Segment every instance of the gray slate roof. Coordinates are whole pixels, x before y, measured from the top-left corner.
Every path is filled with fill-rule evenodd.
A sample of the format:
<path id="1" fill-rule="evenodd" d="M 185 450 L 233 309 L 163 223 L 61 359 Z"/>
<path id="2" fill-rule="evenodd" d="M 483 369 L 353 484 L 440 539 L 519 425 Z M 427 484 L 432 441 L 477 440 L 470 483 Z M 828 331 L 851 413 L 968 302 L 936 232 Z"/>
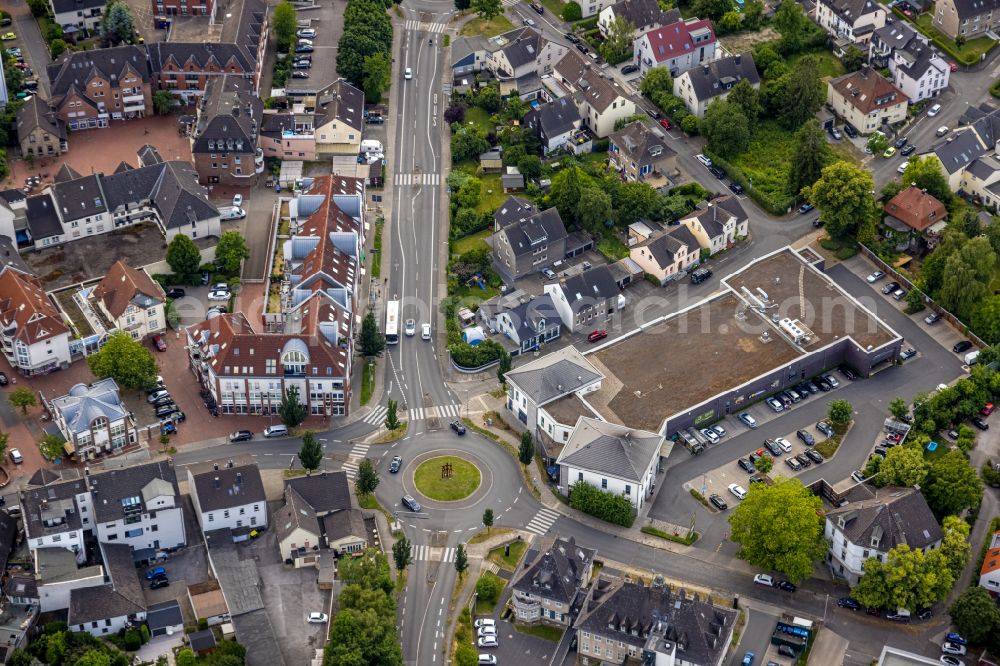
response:
<path id="1" fill-rule="evenodd" d="M 662 435 L 585 417 L 581 417 L 560 454 L 556 464 L 570 466 L 634 482 L 640 482 L 653 461 L 657 459 L 664 439 Z"/>
<path id="2" fill-rule="evenodd" d="M 844 507 L 833 509 L 826 514 L 827 520 L 843 532 L 845 537 L 852 543 L 886 552 L 904 543 L 912 549 L 922 549 L 942 539 L 942 531 L 921 492 L 914 488 L 885 487 L 878 491 L 878 497 L 848 504 Z M 873 539 L 877 540 L 877 545 L 873 544 Z"/>
<path id="3" fill-rule="evenodd" d="M 210 628 L 187 635 L 191 649 L 197 653 L 203 650 L 208 650 L 214 648 L 216 644 L 214 633 Z"/>
<path id="4" fill-rule="evenodd" d="M 977 136 L 976 132 L 966 129 L 954 133 L 950 139 L 933 147 L 932 150 L 948 173 L 952 174 L 964 168 L 974 160 L 984 155 L 987 151 Z"/>
<path id="5" fill-rule="evenodd" d="M 581 587 L 590 582 L 583 579 L 593 561 L 596 550 L 577 546 L 573 537 L 566 539 L 556 538 L 537 559 L 527 564 L 513 585 L 513 589 L 545 598 L 571 606 Z"/>
<path id="6" fill-rule="evenodd" d="M 349 509 L 325 516 L 321 520 L 328 541 L 332 542 L 350 536 L 359 538 L 367 543 L 368 539 L 362 512 L 358 509 Z"/>
<path id="7" fill-rule="evenodd" d="M 500 49 L 506 56 L 511 66 L 516 69 L 524 65 L 535 61 L 545 42 L 543 37 L 535 30 L 529 27 L 520 27 L 499 36 L 508 41 Z"/>
<path id="8" fill-rule="evenodd" d="M 253 72 L 255 53 L 231 43 L 155 42 L 146 45 L 150 66 L 154 72 L 161 72 L 165 65 L 172 62 L 182 69 L 189 61 L 195 64 L 199 70 L 211 62 L 216 62 L 221 70 L 232 62 L 238 64 L 243 72 Z"/>
<path id="9" fill-rule="evenodd" d="M 681 250 L 682 245 L 686 245 L 688 252 L 700 247 L 692 233 L 683 225 L 676 226 L 668 233 L 661 233 L 637 245 L 636 247 L 645 247 L 661 268 L 674 263 L 676 253 Z"/>
<path id="10" fill-rule="evenodd" d="M 63 220 L 68 222 L 94 216 L 108 211 L 107 205 L 98 175 L 89 175 L 74 180 L 55 183 L 52 187 L 53 195 L 58 210 Z"/>
<path id="11" fill-rule="evenodd" d="M 113 423 L 126 417 L 128 412 L 121 400 L 117 384 L 110 377 L 88 385 L 80 383 L 73 386 L 66 395 L 56 398 L 52 402 L 53 406 L 61 415 L 71 433 L 89 432 L 91 425 L 95 419 L 102 417 Z"/>
<path id="12" fill-rule="evenodd" d="M 122 617 L 143 612 L 147 608 L 142 589 L 132 557 L 131 547 L 126 544 L 101 543 L 100 548 L 103 554 L 106 575 L 111 581 L 107 584 L 100 586 L 75 589 L 71 590 L 68 624 L 72 626 L 89 622 Z"/>
<path id="13" fill-rule="evenodd" d="M 997 11 L 1000 7 L 1000 0 L 953 0 L 956 12 L 960 20 L 962 20 L 980 15 Z"/>
<path id="14" fill-rule="evenodd" d="M 150 630 L 172 627 L 184 624 L 180 607 L 176 599 L 148 606 L 146 620 Z"/>
<path id="15" fill-rule="evenodd" d="M 544 138 L 551 139 L 565 133 L 570 132 L 580 124 L 581 118 L 578 110 L 570 97 L 563 97 L 533 109 L 524 118 L 525 125 L 541 133 Z"/>
<path id="16" fill-rule="evenodd" d="M 546 330 L 553 325 L 559 325 L 561 321 L 550 294 L 542 294 L 525 303 L 520 303 L 509 311 L 508 315 L 518 328 L 518 332 L 521 339 L 538 335 L 538 325 L 543 319 L 546 323 Z"/>
<path id="17" fill-rule="evenodd" d="M 52 6 L 56 14 L 70 12 L 85 11 L 89 16 L 89 10 L 98 8 L 102 8 L 106 5 L 106 0 L 50 0 Z"/>
<path id="18" fill-rule="evenodd" d="M 42 535 L 60 533 L 81 528 L 82 524 L 79 511 L 75 511 L 74 496 L 88 491 L 85 479 L 79 478 L 42 487 L 30 488 L 22 492 L 21 503 L 25 525 L 29 537 L 37 537 Z M 52 527 L 46 527 L 44 521 L 62 520 Z"/>
<path id="19" fill-rule="evenodd" d="M 518 221 L 506 226 L 498 232 L 506 235 L 513 253 L 517 256 L 529 254 L 542 244 L 550 244 L 566 237 L 567 233 L 558 211 L 554 206 L 534 215 L 522 221 Z"/>
<path id="20" fill-rule="evenodd" d="M 604 265 L 599 265 L 568 278 L 562 286 L 564 292 L 571 308 L 575 311 L 578 306 L 591 304 L 596 300 L 605 300 L 617 297 L 621 292 L 608 266 Z"/>
<path id="21" fill-rule="evenodd" d="M 571 346 L 563 348 L 531 361 L 508 372 L 506 377 L 539 406 L 587 386 L 603 378 L 602 374 L 576 349 Z"/>
<path id="22" fill-rule="evenodd" d="M 639 165 L 649 164 L 669 157 L 677 153 L 644 122 L 639 120 L 628 124 L 620 130 L 611 134 L 608 139 L 628 160 L 634 161 Z"/>
<path id="23" fill-rule="evenodd" d="M 878 3 L 873 0 L 821 0 L 821 2 L 831 8 L 834 13 L 848 23 L 853 25 L 858 18 L 873 13 L 879 9 L 883 9 Z"/>
<path id="24" fill-rule="evenodd" d="M 229 467 L 220 465 L 218 470 L 209 469 L 193 476 L 201 512 L 213 511 L 237 507 L 258 502 L 264 503 L 266 499 L 259 468 L 254 463 Z"/>
<path id="25" fill-rule="evenodd" d="M 285 480 L 285 488 L 294 490 L 316 513 L 320 514 L 347 509 L 352 507 L 349 481 L 345 471 L 325 472 Z"/>
<path id="26" fill-rule="evenodd" d="M 65 125 L 55 115 L 49 107 L 47 103 L 43 101 L 39 95 L 32 95 L 16 113 L 18 137 L 25 137 L 34 129 L 39 128 L 61 139 L 66 140 Z"/>
<path id="27" fill-rule="evenodd" d="M 615 17 L 623 17 L 633 26 L 640 29 L 653 24 L 666 25 L 681 19 L 679 10 L 674 9 L 664 12 L 655 0 L 620 0 L 611 6 Z"/>
<path id="28" fill-rule="evenodd" d="M 240 75 L 227 75 L 210 79 L 205 90 L 205 108 L 200 114 L 192 149 L 193 153 L 212 153 L 221 152 L 253 155 L 255 151 L 258 127 L 263 113 L 263 101 L 253 93 L 251 83 Z"/>
<path id="29" fill-rule="evenodd" d="M 364 108 L 364 93 L 344 79 L 340 79 L 318 94 L 316 111 L 318 115 L 316 127 L 335 121 L 343 123 L 360 132 L 364 126 L 363 114 Z"/>
<path id="30" fill-rule="evenodd" d="M 284 666 L 285 662 L 266 610 L 260 609 L 231 618 L 237 635 L 237 641 L 246 648 L 246 666 Z"/>
<path id="31" fill-rule="evenodd" d="M 94 496 L 94 511 L 97 522 L 110 522 L 125 518 L 125 507 L 123 500 L 138 501 L 143 507 L 154 498 L 163 494 L 171 494 L 175 499 L 175 506 L 180 506 L 180 496 L 175 469 L 170 461 L 163 460 L 154 462 L 109 470 L 99 473 L 91 473 L 88 477 L 90 489 Z"/>
<path id="32" fill-rule="evenodd" d="M 498 229 L 503 228 L 515 222 L 527 219 L 538 212 L 537 206 L 522 198 L 515 196 L 510 196 L 497 210 L 494 214 L 495 228 Z"/>
<path id="33" fill-rule="evenodd" d="M 32 238 L 36 241 L 42 238 L 58 235 L 62 233 L 62 226 L 52 197 L 49 192 L 45 192 L 27 198 L 25 211 Z"/>
<path id="34" fill-rule="evenodd" d="M 47 67 L 47 74 L 51 84 L 51 94 L 53 98 L 64 96 L 73 86 L 81 91 L 85 89 L 87 81 L 95 72 L 110 80 L 112 76 L 119 80 L 130 68 L 147 84 L 150 78 L 145 48 L 133 44 L 115 47 L 82 51 L 68 51 Z"/>
<path id="35" fill-rule="evenodd" d="M 740 81 L 747 80 L 751 85 L 758 86 L 761 82 L 751 54 L 747 53 L 724 57 L 691 69 L 686 72 L 690 80 L 695 97 L 700 101 L 705 101 L 726 93 Z"/>
<path id="36" fill-rule="evenodd" d="M 735 217 L 738 223 L 749 218 L 736 197 L 732 196 L 726 196 L 715 200 L 705 207 L 695 216 L 702 224 L 711 239 L 724 233 L 724 223 L 731 217 Z"/>

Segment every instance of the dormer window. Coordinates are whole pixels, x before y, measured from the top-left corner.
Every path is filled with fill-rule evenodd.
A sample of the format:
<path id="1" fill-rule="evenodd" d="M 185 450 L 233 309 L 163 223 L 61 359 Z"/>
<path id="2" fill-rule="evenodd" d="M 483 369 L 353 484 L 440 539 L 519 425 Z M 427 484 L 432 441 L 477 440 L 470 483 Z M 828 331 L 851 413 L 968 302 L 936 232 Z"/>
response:
<path id="1" fill-rule="evenodd" d="M 878 548 L 880 543 L 880 537 L 875 535 L 874 534 L 871 538 L 870 544 L 872 548 Z"/>

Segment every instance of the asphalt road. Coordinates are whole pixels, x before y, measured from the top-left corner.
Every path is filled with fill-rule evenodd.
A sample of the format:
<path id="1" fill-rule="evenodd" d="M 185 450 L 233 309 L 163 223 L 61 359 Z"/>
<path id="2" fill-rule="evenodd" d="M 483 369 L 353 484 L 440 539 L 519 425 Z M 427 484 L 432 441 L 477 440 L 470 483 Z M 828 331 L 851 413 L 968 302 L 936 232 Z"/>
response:
<path id="1" fill-rule="evenodd" d="M 30 12 L 25 16 L 15 17 L 13 26 L 18 38 L 14 43 L 4 43 L 5 48 L 16 45 L 21 47 L 23 56 L 27 65 L 32 69 L 38 80 L 38 92 L 44 100 L 50 97 L 49 92 L 50 88 L 46 68 L 50 61 L 48 49 L 40 33 L 37 23 Z M 8 91 L 12 98 L 17 91 Z"/>

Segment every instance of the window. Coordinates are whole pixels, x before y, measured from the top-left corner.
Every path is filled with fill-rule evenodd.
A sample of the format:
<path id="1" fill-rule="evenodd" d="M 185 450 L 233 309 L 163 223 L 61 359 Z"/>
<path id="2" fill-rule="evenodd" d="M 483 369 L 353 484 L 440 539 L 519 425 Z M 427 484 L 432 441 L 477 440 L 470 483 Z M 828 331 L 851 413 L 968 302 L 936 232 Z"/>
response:
<path id="1" fill-rule="evenodd" d="M 214 514 L 210 513 L 209 512 L 208 517 L 209 522 L 213 522 L 214 520 Z"/>
<path id="2" fill-rule="evenodd" d="M 601 483 L 601 488 L 603 489 L 607 489 L 608 483 L 607 485 L 607 480 L 606 478 L 602 478 Z"/>
<path id="3" fill-rule="evenodd" d="M 584 476 L 583 473 L 584 472 L 578 472 L 578 481 L 583 481 Z"/>
<path id="4" fill-rule="evenodd" d="M 229 510 L 224 510 L 224 518 L 228 518 L 230 517 L 230 513 Z"/>
<path id="5" fill-rule="evenodd" d="M 144 533 L 142 527 L 126 531 L 125 534 L 125 538 L 131 538 L 140 536 Z"/>

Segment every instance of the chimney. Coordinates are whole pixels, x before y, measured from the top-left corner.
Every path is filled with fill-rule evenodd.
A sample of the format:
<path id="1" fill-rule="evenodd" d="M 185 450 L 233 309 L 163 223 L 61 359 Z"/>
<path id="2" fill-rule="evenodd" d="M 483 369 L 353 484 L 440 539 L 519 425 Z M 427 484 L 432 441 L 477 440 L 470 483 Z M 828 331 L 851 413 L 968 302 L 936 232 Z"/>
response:
<path id="1" fill-rule="evenodd" d="M 218 463 L 213 463 L 213 469 L 214 471 L 218 471 L 219 469 Z"/>
<path id="2" fill-rule="evenodd" d="M 741 64 L 741 54 L 736 54 L 734 57 L 734 62 L 737 66 Z"/>
<path id="3" fill-rule="evenodd" d="M 241 472 L 237 472 L 236 477 L 236 484 L 241 486 L 242 482 L 242 474 Z"/>
<path id="4" fill-rule="evenodd" d="M 228 468 L 233 468 L 234 464 L 233 460 L 231 459 L 229 459 L 227 465 Z"/>
<path id="5" fill-rule="evenodd" d="M 220 480 L 218 476 L 214 476 L 214 486 L 216 489 L 220 488 Z"/>

